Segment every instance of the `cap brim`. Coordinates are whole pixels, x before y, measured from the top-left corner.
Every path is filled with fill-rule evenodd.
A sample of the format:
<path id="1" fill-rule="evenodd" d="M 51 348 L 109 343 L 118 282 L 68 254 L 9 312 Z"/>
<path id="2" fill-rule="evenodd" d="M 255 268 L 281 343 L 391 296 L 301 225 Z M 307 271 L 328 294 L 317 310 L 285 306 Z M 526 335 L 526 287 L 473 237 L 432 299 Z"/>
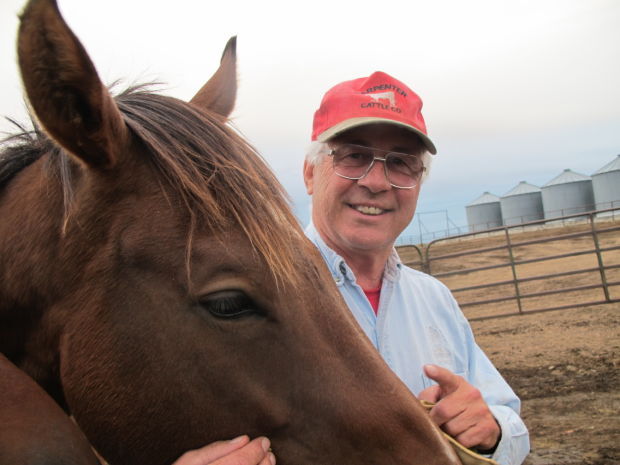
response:
<path id="1" fill-rule="evenodd" d="M 325 142 L 347 130 L 360 126 L 376 123 L 387 123 L 405 128 L 413 132 L 421 138 L 424 144 L 430 153 L 434 155 L 437 153 L 436 147 L 427 135 L 410 125 L 397 121 L 385 118 L 371 117 L 362 117 L 358 118 L 352 118 L 344 121 L 330 128 L 322 133 L 317 137 L 317 141 L 321 142 Z"/>

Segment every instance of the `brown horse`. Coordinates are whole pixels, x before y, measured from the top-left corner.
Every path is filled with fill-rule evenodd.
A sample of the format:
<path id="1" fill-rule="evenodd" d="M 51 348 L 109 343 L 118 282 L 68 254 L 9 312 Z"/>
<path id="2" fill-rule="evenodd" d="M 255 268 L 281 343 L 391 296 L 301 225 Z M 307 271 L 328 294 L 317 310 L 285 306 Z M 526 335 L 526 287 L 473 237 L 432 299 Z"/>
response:
<path id="1" fill-rule="evenodd" d="M 41 129 L 8 140 L 0 165 L 0 351 L 0 464 L 98 463 L 89 446 L 112 464 L 168 464 L 188 449 L 241 434 L 269 436 L 280 465 L 340 465 L 459 464 L 455 454 L 413 396 L 388 369 L 355 324 L 315 249 L 304 237 L 274 176 L 250 146 L 225 124 L 236 94 L 234 40 L 228 44 L 217 72 L 189 103 L 135 88 L 113 98 L 101 82 L 85 50 L 62 19 L 54 0 L 31 0 L 22 16 L 18 42 L 19 62 L 27 95 Z"/>

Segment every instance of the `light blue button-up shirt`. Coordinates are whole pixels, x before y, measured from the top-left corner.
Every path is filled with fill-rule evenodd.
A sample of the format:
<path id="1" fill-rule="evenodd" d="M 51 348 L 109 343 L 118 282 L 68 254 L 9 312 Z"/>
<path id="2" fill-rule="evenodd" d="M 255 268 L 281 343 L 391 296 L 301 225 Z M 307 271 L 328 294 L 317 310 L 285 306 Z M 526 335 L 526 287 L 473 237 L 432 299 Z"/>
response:
<path id="1" fill-rule="evenodd" d="M 376 315 L 352 271 L 343 259 L 326 245 L 312 224 L 306 228 L 306 234 L 316 245 L 324 258 L 345 301 L 365 333 L 386 362 L 415 395 L 435 383 L 423 374 L 423 364 L 434 364 L 444 367 L 466 379 L 469 383 L 479 389 L 501 428 L 502 437 L 492 458 L 502 465 L 520 465 L 530 451 L 528 430 L 519 416 L 520 400 L 476 343 L 470 326 L 448 288 L 435 278 L 410 268 L 402 264 L 395 250 L 388 260 L 384 273 L 378 310 Z"/>

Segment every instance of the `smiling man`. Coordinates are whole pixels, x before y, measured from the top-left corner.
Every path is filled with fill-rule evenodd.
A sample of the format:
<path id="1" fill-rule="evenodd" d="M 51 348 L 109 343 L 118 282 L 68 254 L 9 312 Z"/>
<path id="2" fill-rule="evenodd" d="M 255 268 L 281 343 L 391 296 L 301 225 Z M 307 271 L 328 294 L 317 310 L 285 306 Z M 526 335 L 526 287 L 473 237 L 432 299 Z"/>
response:
<path id="1" fill-rule="evenodd" d="M 305 232 L 319 249 L 351 311 L 366 334 L 387 363 L 416 396 L 436 404 L 429 413 L 434 421 L 448 434 L 465 446 L 490 457 L 503 465 L 520 465 L 530 449 L 527 429 L 519 416 L 520 402 L 515 394 L 475 342 L 471 328 L 448 289 L 437 280 L 402 264 L 394 248 L 395 240 L 413 218 L 421 186 L 429 171 L 431 156 L 437 150 L 428 136 L 422 113 L 422 101 L 410 88 L 385 73 L 375 72 L 371 76 L 340 83 L 326 93 L 314 117 L 312 142 L 304 163 L 304 178 L 308 194 L 312 196 L 312 220 Z"/>

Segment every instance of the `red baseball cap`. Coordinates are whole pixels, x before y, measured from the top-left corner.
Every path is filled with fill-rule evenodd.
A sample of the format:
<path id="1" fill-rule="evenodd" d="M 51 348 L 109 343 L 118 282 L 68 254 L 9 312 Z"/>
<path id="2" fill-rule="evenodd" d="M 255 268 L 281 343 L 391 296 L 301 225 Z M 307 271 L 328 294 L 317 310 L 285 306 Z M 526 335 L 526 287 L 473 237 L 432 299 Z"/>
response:
<path id="1" fill-rule="evenodd" d="M 407 128 L 419 136 L 430 153 L 436 154 L 435 146 L 428 136 L 425 123 L 421 111 L 423 104 L 419 96 L 401 82 L 383 72 L 376 72 L 368 77 L 343 82 L 330 89 L 324 96 L 320 106 L 314 115 L 312 141 L 324 142 L 349 129 L 359 126 L 372 123 L 389 123 Z"/>

